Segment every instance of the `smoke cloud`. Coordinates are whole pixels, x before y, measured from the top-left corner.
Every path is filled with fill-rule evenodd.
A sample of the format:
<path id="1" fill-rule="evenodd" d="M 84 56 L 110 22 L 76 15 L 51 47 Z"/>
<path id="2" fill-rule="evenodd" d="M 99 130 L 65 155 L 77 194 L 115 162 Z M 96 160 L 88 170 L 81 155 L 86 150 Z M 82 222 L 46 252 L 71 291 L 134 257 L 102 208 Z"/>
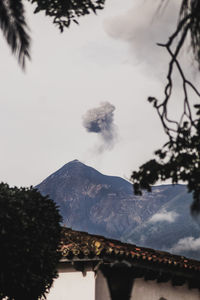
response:
<path id="1" fill-rule="evenodd" d="M 176 28 L 180 6 L 180 1 L 174 0 L 166 1 L 167 5 L 164 5 L 163 8 L 158 9 L 162 1 L 158 0 L 148 0 L 146 1 L 136 0 L 134 7 L 130 8 L 127 12 L 117 16 L 105 19 L 104 28 L 107 34 L 113 38 L 127 42 L 130 48 L 130 51 L 136 63 L 140 63 L 145 66 L 156 69 L 160 72 L 169 60 L 169 54 L 162 48 L 157 46 L 156 43 L 165 43 L 168 41 L 168 37 L 173 33 Z"/>
<path id="2" fill-rule="evenodd" d="M 111 150 L 113 147 L 116 141 L 117 135 L 116 126 L 114 123 L 114 116 L 115 106 L 111 104 L 108 102 L 102 102 L 99 107 L 88 110 L 84 116 L 83 117 L 83 125 L 86 129 L 88 132 L 92 132 L 98 134 L 100 138 L 101 143 L 97 150 L 100 153 L 104 151 L 105 150 Z"/>

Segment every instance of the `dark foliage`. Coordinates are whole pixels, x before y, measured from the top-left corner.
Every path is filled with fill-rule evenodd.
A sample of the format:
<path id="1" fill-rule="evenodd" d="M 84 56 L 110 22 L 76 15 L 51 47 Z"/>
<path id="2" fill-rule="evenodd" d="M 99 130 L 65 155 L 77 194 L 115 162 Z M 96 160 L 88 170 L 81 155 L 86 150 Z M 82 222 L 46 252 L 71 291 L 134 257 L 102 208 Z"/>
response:
<path id="1" fill-rule="evenodd" d="M 64 27 L 69 27 L 69 26 L 71 22 L 72 21 L 78 24 L 77 17 L 83 16 L 88 14 L 91 12 L 96 13 L 96 11 L 103 8 L 105 0 L 93 0 L 95 1 L 89 0 L 50 0 L 52 1 L 46 0 L 27 0 L 37 5 L 36 6 L 35 13 L 36 13 L 40 11 L 44 11 L 47 16 L 53 17 L 53 23 L 54 23 L 60 27 L 61 33 L 64 29 Z"/>
<path id="2" fill-rule="evenodd" d="M 187 26 L 190 33 L 191 43 L 191 45 L 193 50 L 194 56 L 198 63 L 200 69 L 200 1 L 198 0 L 182 0 L 182 3 L 180 13 L 180 20 L 179 25 L 184 19 L 183 26 L 183 32 Z"/>
<path id="3" fill-rule="evenodd" d="M 141 194 L 143 188 L 151 192 L 151 186 L 158 181 L 164 181 L 171 178 L 173 184 L 180 181 L 187 183 L 188 191 L 193 193 L 194 202 L 191 208 L 192 213 L 200 213 L 200 105 L 196 103 L 195 107 L 196 111 L 192 114 L 191 97 L 195 95 L 200 99 L 200 93 L 194 85 L 186 78 L 179 60 L 180 51 L 189 37 L 191 41 L 191 46 L 195 59 L 200 67 L 200 0 L 183 0 L 180 11 L 180 17 L 177 28 L 171 36 L 166 44 L 157 44 L 168 51 L 171 59 L 169 65 L 167 76 L 167 83 L 164 90 L 164 100 L 160 101 L 154 97 L 149 97 L 148 101 L 152 103 L 156 110 L 166 133 L 168 137 L 168 141 L 162 148 L 155 152 L 156 158 L 149 161 L 141 166 L 137 172 L 133 172 L 132 177 L 135 194 Z M 169 105 L 173 91 L 174 84 L 173 77 L 173 73 L 176 68 L 182 82 L 183 92 L 183 109 L 178 120 L 169 118 Z"/>
<path id="4" fill-rule="evenodd" d="M 24 8 L 21 0 L 0 0 L 0 27 L 13 53 L 17 55 L 20 64 L 24 69 L 25 63 L 25 58 L 30 58 L 29 49 L 30 44 L 30 40 L 29 36 L 27 32 L 27 27 L 24 14 Z"/>
<path id="5" fill-rule="evenodd" d="M 61 218 L 55 203 L 47 197 L 43 197 L 38 191 L 32 188 L 28 189 L 22 188 L 11 188 L 6 184 L 1 183 L 0 186 L 0 266 L 0 300 L 7 296 L 9 300 L 20 300 L 24 299 L 35 300 L 39 298 L 43 298 L 46 293 L 52 285 L 53 279 L 57 277 L 56 267 L 59 259 L 59 255 L 57 251 L 60 240 L 61 227 L 59 223 Z"/>
<path id="6" fill-rule="evenodd" d="M 164 181 L 171 178 L 173 184 L 180 182 L 178 181 L 187 182 L 188 192 L 193 192 L 193 196 L 194 200 L 192 207 L 192 212 L 195 213 L 200 211 L 200 138 L 199 134 L 200 130 L 200 120 L 198 120 L 195 133 L 191 133 L 191 128 L 188 127 L 188 123 L 186 121 L 184 124 L 179 130 L 176 139 L 172 139 L 166 144 L 162 148 L 155 152 L 157 159 L 153 159 L 141 166 L 138 172 L 133 172 L 132 177 L 134 184 L 134 188 L 135 194 L 141 195 L 142 192 L 141 189 L 145 189 L 151 192 L 151 186 L 159 180 Z M 199 104 L 198 108 L 200 108 Z M 200 113 L 200 109 L 198 110 Z"/>

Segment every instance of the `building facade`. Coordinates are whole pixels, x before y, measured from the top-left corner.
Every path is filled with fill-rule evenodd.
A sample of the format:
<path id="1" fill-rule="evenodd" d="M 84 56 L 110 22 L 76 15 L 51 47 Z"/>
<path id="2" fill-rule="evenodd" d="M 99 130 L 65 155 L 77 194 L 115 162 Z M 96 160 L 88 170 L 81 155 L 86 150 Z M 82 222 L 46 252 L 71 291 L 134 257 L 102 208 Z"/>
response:
<path id="1" fill-rule="evenodd" d="M 93 235 L 83 232 L 75 231 L 64 227 L 62 240 L 59 251 L 63 254 L 59 266 L 59 273 L 75 271 L 80 272 L 85 276 L 89 270 L 94 272 L 95 278 L 93 281 L 95 291 L 94 296 L 95 300 L 187 300 L 200 300 L 200 262 L 182 256 L 174 255 L 169 253 L 148 248 L 138 247 L 135 245 L 123 243 L 100 236 Z"/>

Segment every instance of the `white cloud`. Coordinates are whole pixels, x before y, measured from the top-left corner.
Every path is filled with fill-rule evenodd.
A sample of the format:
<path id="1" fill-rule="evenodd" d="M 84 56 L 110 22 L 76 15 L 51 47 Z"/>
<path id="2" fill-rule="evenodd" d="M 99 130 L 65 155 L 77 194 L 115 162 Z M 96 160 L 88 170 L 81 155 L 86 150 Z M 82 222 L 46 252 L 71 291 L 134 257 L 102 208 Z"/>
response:
<path id="1" fill-rule="evenodd" d="M 149 222 L 153 223 L 166 221 L 167 222 L 171 223 L 175 222 L 175 221 L 179 215 L 178 213 L 172 211 L 168 212 L 167 211 L 164 211 L 157 213 L 152 216 L 149 221 Z"/>
<path id="2" fill-rule="evenodd" d="M 169 251 L 174 252 L 179 252 L 183 250 L 188 251 L 196 251 L 200 250 L 200 238 L 196 238 L 196 239 L 193 237 L 187 237 L 179 240 Z"/>

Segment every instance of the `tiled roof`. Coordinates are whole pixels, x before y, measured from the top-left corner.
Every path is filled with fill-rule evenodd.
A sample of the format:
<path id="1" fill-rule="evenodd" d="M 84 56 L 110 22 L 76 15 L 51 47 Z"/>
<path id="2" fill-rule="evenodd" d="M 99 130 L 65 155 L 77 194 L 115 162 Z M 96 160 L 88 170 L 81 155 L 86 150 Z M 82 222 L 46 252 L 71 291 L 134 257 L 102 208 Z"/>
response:
<path id="1" fill-rule="evenodd" d="M 147 266 L 151 266 L 156 265 L 162 268 L 169 267 L 176 270 L 185 272 L 194 273 L 200 278 L 200 261 L 189 259 L 183 256 L 175 255 L 169 254 L 171 253 L 141 247 L 131 244 L 123 243 L 119 241 L 110 239 L 100 236 L 89 234 L 85 232 L 74 231 L 74 230 L 67 228 L 63 228 L 63 232 L 61 244 L 59 249 L 62 254 L 62 258 L 69 261 L 82 260 L 89 260 L 93 259 L 100 260 L 107 262 L 120 262 L 125 261 L 131 265 L 142 264 Z"/>

